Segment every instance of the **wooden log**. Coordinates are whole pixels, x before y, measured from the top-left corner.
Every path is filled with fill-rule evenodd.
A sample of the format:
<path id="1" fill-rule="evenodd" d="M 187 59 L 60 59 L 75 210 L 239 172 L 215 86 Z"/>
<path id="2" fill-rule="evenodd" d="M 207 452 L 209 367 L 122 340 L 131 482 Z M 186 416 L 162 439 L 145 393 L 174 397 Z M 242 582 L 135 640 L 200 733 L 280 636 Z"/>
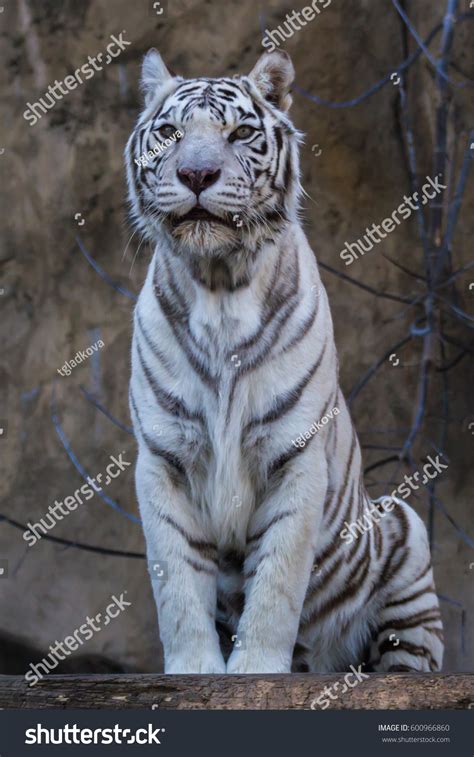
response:
<path id="1" fill-rule="evenodd" d="M 474 674 L 372 674 L 343 693 L 343 675 L 315 675 L 311 674 L 227 676 L 169 676 L 154 674 L 125 674 L 121 675 L 56 675 L 46 677 L 31 688 L 20 676 L 0 676 L 0 708 L 80 708 L 188 710 L 289 710 L 320 709 L 313 701 L 323 693 L 324 687 L 339 682 L 335 693 L 341 692 L 336 699 L 331 699 L 330 709 L 394 710 L 405 709 L 419 710 L 456 709 L 474 708 Z"/>

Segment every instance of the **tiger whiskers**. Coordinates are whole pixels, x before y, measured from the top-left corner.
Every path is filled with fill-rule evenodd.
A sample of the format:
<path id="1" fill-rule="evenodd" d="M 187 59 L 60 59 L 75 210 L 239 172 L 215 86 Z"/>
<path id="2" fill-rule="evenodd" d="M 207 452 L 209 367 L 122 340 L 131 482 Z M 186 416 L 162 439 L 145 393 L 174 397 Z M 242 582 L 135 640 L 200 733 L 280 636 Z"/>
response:
<path id="1" fill-rule="evenodd" d="M 133 267 L 138 255 L 140 249 L 143 243 L 146 239 L 146 235 L 144 234 L 143 234 L 139 243 L 138 247 L 132 260 L 132 263 L 129 272 L 129 276 L 131 275 Z"/>

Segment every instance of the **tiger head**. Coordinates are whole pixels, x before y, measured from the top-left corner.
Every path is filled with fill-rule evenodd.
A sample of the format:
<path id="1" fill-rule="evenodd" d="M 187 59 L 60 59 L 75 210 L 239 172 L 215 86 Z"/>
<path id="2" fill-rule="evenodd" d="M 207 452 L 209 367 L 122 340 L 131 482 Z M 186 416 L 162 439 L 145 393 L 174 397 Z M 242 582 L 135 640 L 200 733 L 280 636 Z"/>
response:
<path id="1" fill-rule="evenodd" d="M 223 258 L 237 248 L 253 250 L 265 239 L 273 237 L 288 223 L 296 219 L 300 190 L 298 152 L 300 137 L 287 115 L 291 102 L 289 89 L 294 77 L 294 70 L 289 56 L 281 51 L 264 54 L 247 77 L 184 79 L 171 74 L 157 51 L 153 49 L 144 58 L 141 83 L 145 99 L 145 107 L 127 144 L 126 151 L 127 172 L 132 220 L 149 238 L 156 239 L 164 232 L 171 240 L 175 249 L 208 258 Z"/>

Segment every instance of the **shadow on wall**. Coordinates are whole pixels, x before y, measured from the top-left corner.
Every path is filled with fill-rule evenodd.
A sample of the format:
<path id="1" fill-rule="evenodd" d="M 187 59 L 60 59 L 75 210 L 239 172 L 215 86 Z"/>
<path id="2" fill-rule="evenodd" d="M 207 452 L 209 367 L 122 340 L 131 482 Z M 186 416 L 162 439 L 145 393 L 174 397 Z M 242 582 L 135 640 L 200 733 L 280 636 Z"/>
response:
<path id="1" fill-rule="evenodd" d="M 39 663 L 49 653 L 33 646 L 26 640 L 1 631 L 0 636 L 0 675 L 23 675 L 28 669 L 30 665 Z M 121 665 L 115 661 L 101 654 L 82 654 L 77 656 L 72 655 L 59 664 L 55 674 L 100 674 L 115 673 L 113 674 L 140 672 L 134 669 Z"/>

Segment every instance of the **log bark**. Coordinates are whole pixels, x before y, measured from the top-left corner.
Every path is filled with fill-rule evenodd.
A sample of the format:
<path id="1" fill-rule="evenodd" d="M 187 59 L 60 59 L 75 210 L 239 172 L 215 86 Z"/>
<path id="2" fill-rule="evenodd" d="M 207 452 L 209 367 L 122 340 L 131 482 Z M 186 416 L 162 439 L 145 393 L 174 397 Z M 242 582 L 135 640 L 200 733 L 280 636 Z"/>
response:
<path id="1" fill-rule="evenodd" d="M 322 694 L 324 687 L 339 682 L 335 694 L 343 688 L 343 675 L 320 675 L 306 674 L 250 676 L 170 676 L 154 674 L 126 675 L 62 675 L 48 676 L 32 687 L 20 676 L 0 676 L 0 708 L 120 709 L 203 710 L 288 710 L 321 709 L 313 701 Z M 460 709 L 474 708 L 474 674 L 373 674 L 331 701 L 330 709 L 394 710 L 403 709 L 417 710 Z"/>

